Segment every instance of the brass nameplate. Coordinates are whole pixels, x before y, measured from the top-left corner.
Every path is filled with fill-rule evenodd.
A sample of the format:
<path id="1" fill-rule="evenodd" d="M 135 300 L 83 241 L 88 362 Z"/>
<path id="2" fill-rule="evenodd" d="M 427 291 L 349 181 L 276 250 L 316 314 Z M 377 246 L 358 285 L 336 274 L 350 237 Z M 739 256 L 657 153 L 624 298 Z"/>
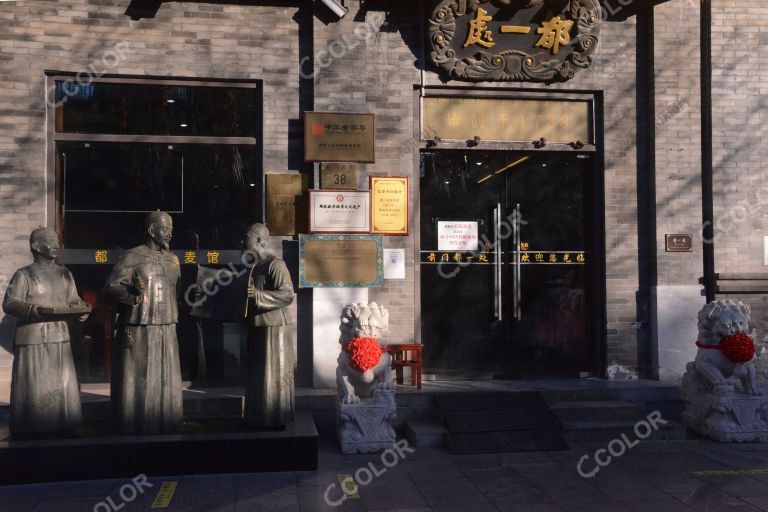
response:
<path id="1" fill-rule="evenodd" d="M 290 236 L 307 231 L 307 202 L 308 176 L 304 174 L 295 174 L 266 174 L 266 223 L 271 235 L 284 236 Z"/>
<path id="2" fill-rule="evenodd" d="M 373 114 L 359 113 L 343 113 L 305 112 L 304 132 L 305 146 L 305 162 L 360 162 L 373 163 L 375 159 L 375 123 Z"/>
<path id="3" fill-rule="evenodd" d="M 321 188 L 326 189 L 357 190 L 359 181 L 359 164 L 350 162 L 342 163 L 323 163 L 321 170 Z"/>
<path id="4" fill-rule="evenodd" d="M 339 236 L 319 235 L 300 235 L 300 287 L 359 287 L 382 286 L 383 272 L 383 254 L 381 237 L 344 235 Z"/>
<path id="5" fill-rule="evenodd" d="M 515 141 L 530 142 L 545 138 L 548 142 L 565 143 L 580 141 L 585 144 L 594 142 L 591 104 L 585 101 L 502 99 L 429 97 L 424 99 L 422 134 L 422 139 L 427 140 L 437 137 L 446 140 L 469 140 L 477 136 L 483 141 Z"/>

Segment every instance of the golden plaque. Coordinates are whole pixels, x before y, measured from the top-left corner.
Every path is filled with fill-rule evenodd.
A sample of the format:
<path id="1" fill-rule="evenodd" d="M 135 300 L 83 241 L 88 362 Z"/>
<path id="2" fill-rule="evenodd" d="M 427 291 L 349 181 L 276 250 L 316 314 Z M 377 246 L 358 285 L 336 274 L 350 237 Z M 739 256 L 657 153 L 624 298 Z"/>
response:
<path id="1" fill-rule="evenodd" d="M 409 182 L 408 177 L 394 177 L 370 176 L 371 204 L 371 232 L 374 234 L 407 236 L 409 231 Z"/>
<path id="2" fill-rule="evenodd" d="M 347 162 L 346 163 L 338 162 L 322 163 L 320 178 L 321 180 L 321 188 L 326 189 L 354 190 L 358 189 L 359 164 Z"/>
<path id="3" fill-rule="evenodd" d="M 302 232 L 306 232 L 308 175 L 294 173 L 292 174 L 266 174 L 266 223 L 271 235 L 282 236 L 291 236 Z"/>
<path id="4" fill-rule="evenodd" d="M 305 151 L 305 162 L 356 162 L 375 163 L 375 123 L 373 114 L 361 113 L 347 113 L 305 112 L 304 127 Z"/>
<path id="5" fill-rule="evenodd" d="M 361 235 L 299 235 L 299 287 L 371 287 L 382 286 L 383 272 L 383 257 L 382 240 L 381 236 Z"/>

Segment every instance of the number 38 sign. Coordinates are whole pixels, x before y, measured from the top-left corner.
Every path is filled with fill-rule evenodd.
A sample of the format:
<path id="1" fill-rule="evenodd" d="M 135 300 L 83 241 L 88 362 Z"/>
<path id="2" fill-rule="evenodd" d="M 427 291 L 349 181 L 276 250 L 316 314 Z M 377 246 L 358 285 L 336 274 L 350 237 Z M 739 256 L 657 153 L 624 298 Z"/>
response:
<path id="1" fill-rule="evenodd" d="M 321 173 L 321 188 L 326 189 L 358 190 L 358 181 L 359 167 L 357 163 L 323 163 Z"/>

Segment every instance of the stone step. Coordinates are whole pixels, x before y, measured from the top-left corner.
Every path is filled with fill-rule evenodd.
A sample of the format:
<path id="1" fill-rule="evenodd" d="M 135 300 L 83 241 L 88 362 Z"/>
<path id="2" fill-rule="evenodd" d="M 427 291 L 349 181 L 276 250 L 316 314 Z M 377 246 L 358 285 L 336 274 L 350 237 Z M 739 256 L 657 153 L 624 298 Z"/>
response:
<path id="1" fill-rule="evenodd" d="M 404 429 L 406 438 L 411 445 L 418 448 L 440 448 L 445 446 L 445 436 L 448 432 L 447 428 L 440 422 L 436 420 L 416 420 L 405 423 Z"/>
<path id="2" fill-rule="evenodd" d="M 628 439 L 633 440 L 638 438 L 634 430 L 636 425 L 640 419 L 634 420 L 590 421 L 571 421 L 563 423 L 563 437 L 569 441 L 607 441 L 619 438 L 625 433 Z M 661 426 L 649 436 L 647 440 L 683 440 L 688 438 L 686 427 L 678 422 L 668 421 L 666 425 Z M 645 429 L 640 431 L 644 433 Z"/>
<path id="3" fill-rule="evenodd" d="M 603 420 L 635 420 L 641 416 L 636 404 L 625 401 L 568 401 L 550 404 L 550 410 L 559 418 L 561 422 L 576 421 Z"/>

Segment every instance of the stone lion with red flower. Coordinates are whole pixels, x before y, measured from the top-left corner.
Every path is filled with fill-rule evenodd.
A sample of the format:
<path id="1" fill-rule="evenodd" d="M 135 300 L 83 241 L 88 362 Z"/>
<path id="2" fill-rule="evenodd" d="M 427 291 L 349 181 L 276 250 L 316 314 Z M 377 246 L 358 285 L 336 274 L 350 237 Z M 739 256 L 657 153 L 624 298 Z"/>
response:
<path id="1" fill-rule="evenodd" d="M 750 307 L 740 302 L 726 299 L 709 302 L 698 314 L 699 339 L 696 343 L 699 348 L 694 362 L 687 365 L 688 380 L 692 377 L 705 389 L 721 396 L 734 395 L 733 376 L 739 380 L 745 394 L 756 396 L 761 394 L 756 382 L 755 345 L 749 331 Z"/>

